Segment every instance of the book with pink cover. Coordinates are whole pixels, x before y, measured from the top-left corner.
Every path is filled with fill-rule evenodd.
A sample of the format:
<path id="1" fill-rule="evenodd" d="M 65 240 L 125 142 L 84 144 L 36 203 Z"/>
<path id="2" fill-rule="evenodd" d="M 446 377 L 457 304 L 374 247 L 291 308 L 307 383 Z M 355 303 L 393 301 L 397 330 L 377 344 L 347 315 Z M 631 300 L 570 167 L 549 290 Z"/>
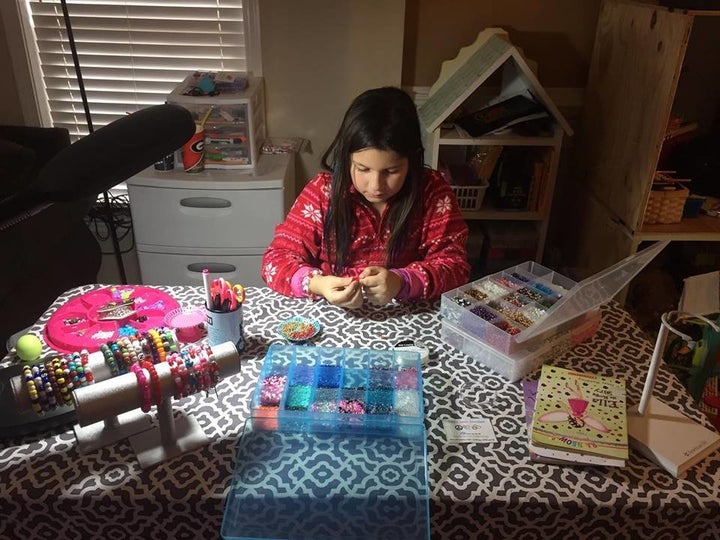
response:
<path id="1" fill-rule="evenodd" d="M 532 423 L 531 445 L 538 449 L 545 449 L 592 455 L 621 460 L 628 460 L 628 440 L 625 384 L 623 380 L 589 373 L 583 373 L 545 364 L 541 371 Z"/>

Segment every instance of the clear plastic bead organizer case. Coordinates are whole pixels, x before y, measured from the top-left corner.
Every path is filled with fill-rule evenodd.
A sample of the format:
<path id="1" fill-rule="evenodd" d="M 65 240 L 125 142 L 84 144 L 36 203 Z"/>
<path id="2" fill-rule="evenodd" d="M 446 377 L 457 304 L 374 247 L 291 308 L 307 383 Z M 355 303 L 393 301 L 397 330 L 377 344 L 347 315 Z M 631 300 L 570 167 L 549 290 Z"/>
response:
<path id="1" fill-rule="evenodd" d="M 441 298 L 441 316 L 446 320 L 467 331 L 500 352 L 509 354 L 519 349 L 527 330 L 551 313 L 555 305 L 575 286 L 576 282 L 534 262 L 527 262 L 490 275 L 443 294 Z"/>
<path id="2" fill-rule="evenodd" d="M 533 261 L 526 262 L 487 276 L 441 295 L 441 315 L 443 319 L 504 354 L 510 354 L 522 348 L 548 340 L 565 328 L 565 323 L 582 323 L 581 316 L 609 301 L 631 281 L 670 242 L 662 241 L 653 244 L 578 283 Z"/>

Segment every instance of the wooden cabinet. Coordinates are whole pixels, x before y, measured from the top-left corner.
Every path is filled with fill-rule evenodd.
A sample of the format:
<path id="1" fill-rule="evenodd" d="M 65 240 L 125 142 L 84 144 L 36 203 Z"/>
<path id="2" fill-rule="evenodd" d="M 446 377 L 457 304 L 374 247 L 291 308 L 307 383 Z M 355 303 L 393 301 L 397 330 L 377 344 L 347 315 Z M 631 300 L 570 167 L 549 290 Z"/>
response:
<path id="1" fill-rule="evenodd" d="M 272 239 L 276 225 L 282 222 L 294 199 L 294 154 L 261 156 L 253 171 L 211 170 L 189 174 L 178 168 L 173 171 L 156 171 L 152 167 L 127 180 L 128 190 L 142 283 L 154 285 L 202 285 L 202 269 L 208 268 L 214 275 L 218 274 L 232 282 L 252 286 L 265 286 L 260 274 L 262 255 Z"/>
<path id="2" fill-rule="evenodd" d="M 521 51 L 512 45 L 506 32 L 498 28 L 490 28 L 482 31 L 474 43 L 460 50 L 456 58 L 443 63 L 439 78 L 431 88 L 428 99 L 419 108 L 420 119 L 425 131 L 425 145 L 428 161 L 433 168 L 438 168 L 445 155 L 454 154 L 462 156 L 459 161 L 467 160 L 463 153 L 467 149 L 473 147 L 533 148 L 542 163 L 542 172 L 536 185 L 537 197 L 528 200 L 527 209 L 507 210 L 495 207 L 491 197 L 485 196 L 480 208 L 464 209 L 463 214 L 467 221 L 508 221 L 532 223 L 535 227 L 537 241 L 534 257 L 537 262 L 542 260 L 560 153 L 564 134 L 572 135 L 572 129 L 540 84 Z M 453 127 L 446 126 L 460 111 L 471 112 L 521 94 L 543 105 L 551 118 L 552 128 L 545 136 L 520 136 L 509 131 L 473 138 L 466 136 Z M 452 186 L 456 194 L 463 186 Z"/>
<path id="3" fill-rule="evenodd" d="M 584 183 L 581 201 L 579 236 L 577 244 L 578 266 L 584 278 L 635 252 L 642 242 L 660 240 L 703 241 L 720 241 L 720 219 L 704 216 L 686 219 L 676 224 L 644 224 L 643 220 L 670 117 L 677 116 L 699 123 L 699 131 L 707 130 L 716 119 L 720 102 L 720 63 L 717 59 L 720 11 L 681 11 L 618 0 L 605 0 L 600 11 L 584 109 L 579 181 Z"/>

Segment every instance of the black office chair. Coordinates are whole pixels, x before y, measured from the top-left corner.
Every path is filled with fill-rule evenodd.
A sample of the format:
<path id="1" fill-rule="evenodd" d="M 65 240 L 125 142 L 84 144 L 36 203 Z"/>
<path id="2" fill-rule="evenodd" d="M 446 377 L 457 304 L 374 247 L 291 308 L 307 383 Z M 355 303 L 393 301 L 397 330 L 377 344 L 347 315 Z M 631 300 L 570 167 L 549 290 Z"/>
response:
<path id="1" fill-rule="evenodd" d="M 146 108 L 115 121 L 70 145 L 66 130 L 0 127 L 0 139 L 14 137 L 6 147 L 26 158 L 24 166 L 16 166 L 13 172 L 22 176 L 10 194 L 0 191 L 0 247 L 3 262 L 0 267 L 0 352 L 10 336 L 32 325 L 59 295 L 74 287 L 95 282 L 101 261 L 101 247 L 84 222 L 84 217 L 99 194 L 134 175 L 183 145 L 196 131 L 191 114 L 182 107 L 167 104 Z M 19 366 L 0 370 L 0 432 L 21 432 L 27 425 L 41 419 L 32 413 L 27 417 L 13 417 L 12 402 L 7 380 L 18 373 Z M 0 167 L 5 177 L 10 167 Z M 59 408 L 59 414 L 66 413 L 67 408 Z"/>
<path id="2" fill-rule="evenodd" d="M 12 145 L 19 147 L 18 155 L 26 155 L 25 166 L 14 172 L 21 177 L 13 192 L 0 199 L 0 244 L 5 264 L 0 264 L 0 344 L 4 345 L 10 335 L 31 325 L 62 292 L 79 285 L 95 282 L 101 259 L 100 246 L 84 222 L 84 217 L 100 193 L 127 179 L 181 146 L 194 132 L 194 123 L 188 110 L 175 105 L 159 105 L 125 116 L 70 145 L 66 130 L 52 128 L 0 127 L 0 138 L 13 136 Z"/>

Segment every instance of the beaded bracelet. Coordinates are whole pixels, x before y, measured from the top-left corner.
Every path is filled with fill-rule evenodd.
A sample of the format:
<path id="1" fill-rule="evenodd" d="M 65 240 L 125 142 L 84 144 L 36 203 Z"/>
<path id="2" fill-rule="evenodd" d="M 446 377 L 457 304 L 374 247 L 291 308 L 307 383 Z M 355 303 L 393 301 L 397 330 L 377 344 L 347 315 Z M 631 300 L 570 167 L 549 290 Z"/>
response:
<path id="1" fill-rule="evenodd" d="M 35 383 L 35 379 L 32 373 L 32 369 L 29 365 L 23 366 L 23 375 L 33 411 L 39 414 L 43 413 L 42 407 L 40 403 L 38 392 Z"/>
<path id="2" fill-rule="evenodd" d="M 115 360 L 114 356 L 109 348 L 108 344 L 102 344 L 100 349 L 104 356 L 105 362 L 109 369 L 112 377 L 119 375 L 119 369 Z"/>
<path id="3" fill-rule="evenodd" d="M 58 405 L 54 390 L 50 381 L 48 373 L 45 364 L 41 363 L 39 368 L 41 381 L 43 392 L 42 392 L 45 396 L 45 400 L 44 410 L 54 410 Z M 41 404 L 42 406 L 42 399 Z"/>
<path id="4" fill-rule="evenodd" d="M 211 347 L 205 343 L 204 347 L 208 358 L 208 369 L 210 377 L 210 383 L 212 387 L 215 387 L 219 381 L 219 367 L 218 365 Z"/>
<path id="5" fill-rule="evenodd" d="M 83 365 L 85 375 L 85 379 L 87 384 L 92 384 L 94 381 L 94 376 L 91 367 L 89 363 L 89 354 L 87 350 L 83 349 L 80 353 L 81 364 Z"/>
<path id="6" fill-rule="evenodd" d="M 47 360 L 45 363 L 46 370 L 54 393 L 56 397 L 60 397 L 60 389 L 57 383 L 56 367 L 59 366 L 59 358 L 54 358 L 51 360 Z"/>
<path id="7" fill-rule="evenodd" d="M 318 269 L 311 269 L 303 278 L 301 282 L 301 289 L 304 295 L 308 298 L 312 300 L 317 300 L 321 298 L 321 296 L 315 294 L 310 291 L 310 282 L 313 277 L 319 275 L 324 275 L 322 271 Z"/>
<path id="8" fill-rule="evenodd" d="M 64 403 L 68 405 L 72 403 L 72 392 L 74 385 L 70 377 L 70 370 L 66 358 L 60 358 L 60 366 L 56 372 L 58 386 L 60 387 L 61 397 Z"/>
<path id="9" fill-rule="evenodd" d="M 176 358 L 177 365 L 182 387 L 181 393 L 181 397 L 186 397 L 190 395 L 189 374 L 188 370 L 185 363 L 185 355 L 182 354 L 186 351 L 181 351 L 180 356 Z"/>
<path id="10" fill-rule="evenodd" d="M 183 385 L 178 368 L 179 356 L 177 353 L 173 353 L 167 357 L 167 363 L 169 364 L 171 373 L 171 377 L 174 383 L 174 390 L 173 397 L 176 401 L 182 397 L 183 389 Z"/>
<path id="11" fill-rule="evenodd" d="M 145 413 L 149 412 L 151 408 L 151 397 L 149 381 L 145 374 L 143 369 L 138 363 L 131 365 L 131 370 L 136 374 L 141 402 L 141 410 Z"/>
<path id="12" fill-rule="evenodd" d="M 155 365 L 150 362 L 146 360 L 142 363 L 142 367 L 146 369 L 150 376 L 150 384 L 152 396 L 154 397 L 154 401 L 155 405 L 160 406 L 162 402 L 163 398 L 162 394 L 162 390 L 159 377 L 156 370 Z"/>

